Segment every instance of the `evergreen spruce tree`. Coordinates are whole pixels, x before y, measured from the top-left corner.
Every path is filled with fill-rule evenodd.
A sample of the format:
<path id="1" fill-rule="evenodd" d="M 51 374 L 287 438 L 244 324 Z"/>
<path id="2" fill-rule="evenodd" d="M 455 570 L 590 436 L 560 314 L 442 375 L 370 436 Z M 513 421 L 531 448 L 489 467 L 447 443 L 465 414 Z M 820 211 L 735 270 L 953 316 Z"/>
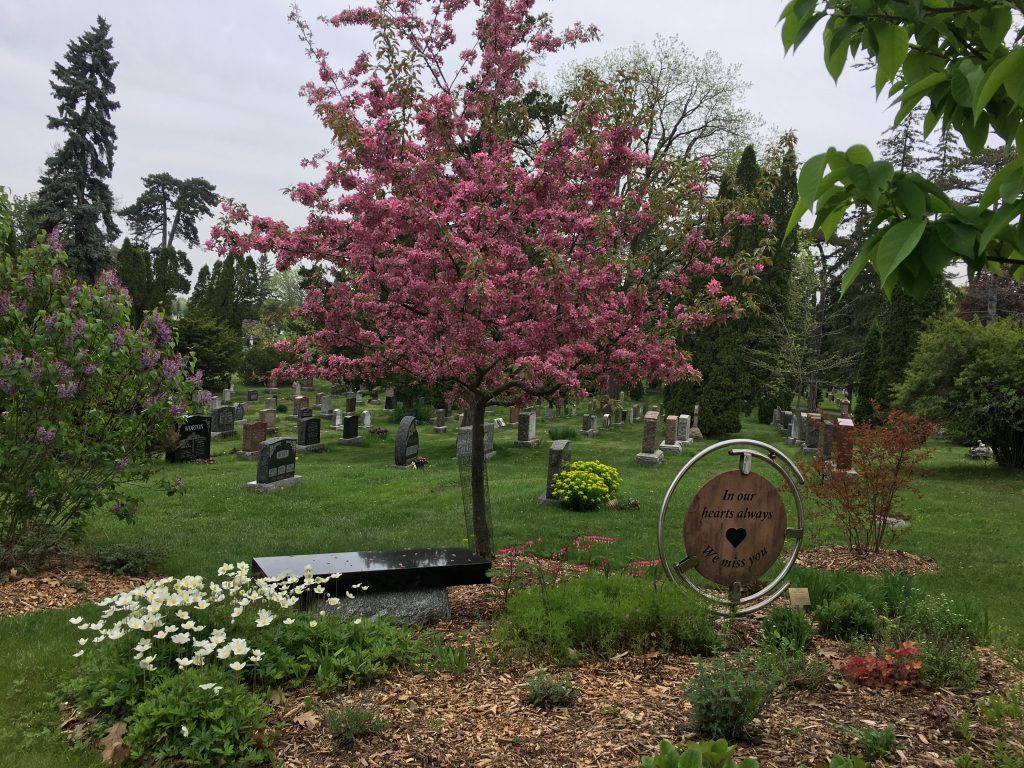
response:
<path id="1" fill-rule="evenodd" d="M 872 323 L 864 342 L 858 378 L 857 395 L 857 401 L 853 412 L 854 420 L 858 423 L 873 420 L 873 410 L 871 404 L 872 399 L 877 400 L 878 368 L 881 339 L 881 331 L 878 321 Z"/>
<path id="2" fill-rule="evenodd" d="M 46 160 L 44 172 L 39 180 L 40 188 L 32 216 L 36 229 L 50 230 L 58 226 L 72 268 L 82 279 L 93 280 L 111 263 L 108 245 L 121 233 L 114 220 L 114 200 L 108 182 L 112 175 L 116 133 L 110 115 L 121 105 L 113 99 L 115 88 L 112 78 L 117 65 L 113 58 L 109 24 L 98 16 L 96 25 L 68 45 L 64 64 L 57 62 L 53 68 L 52 92 L 57 102 L 57 114 L 48 118 L 47 128 L 62 130 L 67 136 L 64 144 Z"/>

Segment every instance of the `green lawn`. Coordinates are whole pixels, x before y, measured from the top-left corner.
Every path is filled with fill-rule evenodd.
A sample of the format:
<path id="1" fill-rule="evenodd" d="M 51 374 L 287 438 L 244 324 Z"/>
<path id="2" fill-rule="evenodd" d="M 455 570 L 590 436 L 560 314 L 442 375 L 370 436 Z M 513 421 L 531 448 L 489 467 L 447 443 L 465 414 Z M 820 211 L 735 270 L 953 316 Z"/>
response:
<path id="1" fill-rule="evenodd" d="M 420 451 L 431 463 L 425 471 L 392 469 L 396 425 L 373 407 L 375 426 L 386 426 L 390 433 L 385 442 L 371 437 L 363 447 L 341 447 L 325 419 L 322 437 L 328 448 L 324 454 L 299 454 L 296 467 L 306 483 L 273 495 L 253 494 L 244 485 L 255 478 L 256 463 L 234 459 L 241 438 L 214 443 L 214 465 L 163 465 L 141 492 L 144 502 L 136 523 L 128 525 L 102 514 L 87 529 L 84 546 L 91 549 L 111 543 L 156 544 L 167 551 L 162 570 L 170 575 L 211 574 L 225 561 L 251 560 L 252 556 L 462 544 L 466 534 L 459 468 L 455 461 L 455 430 L 451 421 L 448 434 L 436 436 L 429 425 L 420 428 Z M 922 589 L 943 592 L 988 613 L 991 622 L 1018 636 L 1024 633 L 1024 605 L 1014 597 L 1024 590 L 1024 478 L 1001 470 L 993 464 L 967 461 L 964 449 L 939 442 L 928 466 L 931 473 L 919 483 L 923 495 L 904 501 L 915 522 L 898 546 L 937 559 L 941 572 L 918 579 Z M 661 468 L 641 468 L 632 459 L 639 448 L 642 426 L 638 424 L 571 441 L 574 459 L 597 459 L 618 467 L 623 476 L 620 498 L 637 500 L 638 506 L 589 513 L 568 511 L 536 503 L 546 481 L 547 439 L 534 451 L 514 448 L 515 429 L 496 431 L 496 457 L 487 464 L 496 546 L 503 547 L 542 537 L 546 546 L 560 546 L 579 533 L 613 536 L 620 540 L 593 553 L 617 566 L 656 556 L 657 515 L 669 482 L 695 451 L 668 457 Z M 60 718 L 54 706 L 63 680 L 73 671 L 74 634 L 66 621 L 80 609 L 0 620 L 0 685 L 7 694 L 0 699 L 0 765 L 95 765 L 95 756 L 66 750 L 53 730 Z M 677 492 L 672 510 L 678 515 L 701 483 L 715 473 L 736 467 L 736 459 L 719 454 L 690 474 Z M 834 528 L 813 518 L 806 523 L 809 544 L 839 541 Z M 782 446 L 781 436 L 774 429 L 747 420 L 743 436 Z M 538 422 L 539 438 L 553 425 L 579 427 L 580 417 Z M 178 476 L 185 482 L 185 494 L 168 496 L 164 488 Z M 294 434 L 294 422 L 279 414 L 283 434 Z M 673 527 L 668 535 L 675 547 L 681 546 L 681 528 Z"/>

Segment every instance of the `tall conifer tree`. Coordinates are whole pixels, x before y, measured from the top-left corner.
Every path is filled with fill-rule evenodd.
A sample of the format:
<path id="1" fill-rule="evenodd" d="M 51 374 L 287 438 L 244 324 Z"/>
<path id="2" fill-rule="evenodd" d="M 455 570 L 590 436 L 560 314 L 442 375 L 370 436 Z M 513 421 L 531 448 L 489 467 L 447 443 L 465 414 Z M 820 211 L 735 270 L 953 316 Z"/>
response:
<path id="1" fill-rule="evenodd" d="M 121 105 L 113 99 L 115 88 L 112 77 L 117 65 L 113 58 L 109 24 L 101 17 L 97 17 L 96 25 L 68 45 L 64 63 L 57 62 L 52 69 L 51 89 L 57 102 L 57 114 L 48 118 L 47 128 L 62 130 L 67 136 L 64 144 L 47 159 L 40 181 L 39 197 L 33 212 L 33 220 L 38 228 L 49 230 L 58 225 L 72 267 L 80 278 L 94 280 L 109 263 L 109 244 L 121 233 L 114 220 L 114 200 L 108 182 L 112 175 L 116 133 L 110 115 Z"/>

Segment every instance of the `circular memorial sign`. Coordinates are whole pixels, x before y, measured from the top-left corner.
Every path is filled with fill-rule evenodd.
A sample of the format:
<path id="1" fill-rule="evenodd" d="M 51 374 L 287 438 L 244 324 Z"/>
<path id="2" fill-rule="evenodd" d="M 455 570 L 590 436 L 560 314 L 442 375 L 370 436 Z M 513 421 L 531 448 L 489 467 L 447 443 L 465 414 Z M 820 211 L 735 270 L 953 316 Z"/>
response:
<path id="1" fill-rule="evenodd" d="M 687 554 L 699 574 L 722 586 L 754 581 L 770 569 L 782 551 L 787 529 L 785 506 L 779 493 L 767 479 L 752 472 L 746 474 L 738 470 L 717 475 L 704 484 L 693 498 L 688 508 L 684 524 L 684 542 Z"/>

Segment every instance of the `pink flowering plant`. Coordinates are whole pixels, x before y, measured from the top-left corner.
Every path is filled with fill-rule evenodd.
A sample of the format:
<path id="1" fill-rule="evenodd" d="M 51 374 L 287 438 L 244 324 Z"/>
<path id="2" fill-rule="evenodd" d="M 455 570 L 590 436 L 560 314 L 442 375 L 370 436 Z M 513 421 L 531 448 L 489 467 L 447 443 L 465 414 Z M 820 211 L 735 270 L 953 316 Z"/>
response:
<path id="1" fill-rule="evenodd" d="M 548 14 L 534 11 L 534 0 L 380 0 L 372 7 L 346 10 L 324 21 L 332 27 L 364 29 L 374 46 L 339 69 L 297 12 L 292 13 L 318 74 L 303 90 L 315 113 L 333 135 L 333 148 L 302 163 L 320 179 L 294 185 L 290 197 L 310 210 L 301 227 L 251 213 L 243 204 L 228 201 L 209 244 L 223 254 L 274 253 L 280 270 L 308 260 L 322 268 L 324 280 L 309 290 L 301 313 L 313 331 L 285 345 L 297 357 L 288 374 L 342 380 L 408 380 L 443 391 L 466 407 L 472 431 L 471 485 L 475 548 L 483 555 L 492 553 L 492 536 L 486 508 L 483 449 L 485 410 L 490 403 L 521 405 L 543 398 L 582 398 L 605 387 L 610 377 L 627 386 L 642 379 L 670 382 L 696 374 L 680 342 L 689 330 L 736 315 L 735 298 L 707 287 L 710 280 L 755 270 L 755 254 L 724 257 L 719 239 L 729 234 L 707 193 L 707 166 L 651 168 L 652 159 L 636 149 L 640 126 L 613 83 L 598 83 L 554 112 L 527 74 L 538 57 L 594 39 L 598 30 L 576 24 L 559 33 Z M 691 185 L 673 184 L 673 199 L 651 188 L 669 172 L 692 179 Z M 455 29 L 469 26 L 476 38 L 459 48 Z M 658 248 L 639 247 L 656 225 Z"/>
<path id="2" fill-rule="evenodd" d="M 174 338 L 168 325 L 158 314 L 147 317 L 139 328 L 132 328 L 129 298 L 112 273 L 104 273 L 93 286 L 73 281 L 56 230 L 49 238 L 20 253 L 0 250 L 0 445 L 0 568 L 43 558 L 77 535 L 88 512 L 104 508 L 125 519 L 137 508 L 126 489 L 149 473 L 151 453 L 163 449 L 163 441 L 200 381 L 189 373 L 190 363 L 174 352 Z M 11 210 L 5 191 L 0 187 L 0 244 L 10 242 Z"/>

